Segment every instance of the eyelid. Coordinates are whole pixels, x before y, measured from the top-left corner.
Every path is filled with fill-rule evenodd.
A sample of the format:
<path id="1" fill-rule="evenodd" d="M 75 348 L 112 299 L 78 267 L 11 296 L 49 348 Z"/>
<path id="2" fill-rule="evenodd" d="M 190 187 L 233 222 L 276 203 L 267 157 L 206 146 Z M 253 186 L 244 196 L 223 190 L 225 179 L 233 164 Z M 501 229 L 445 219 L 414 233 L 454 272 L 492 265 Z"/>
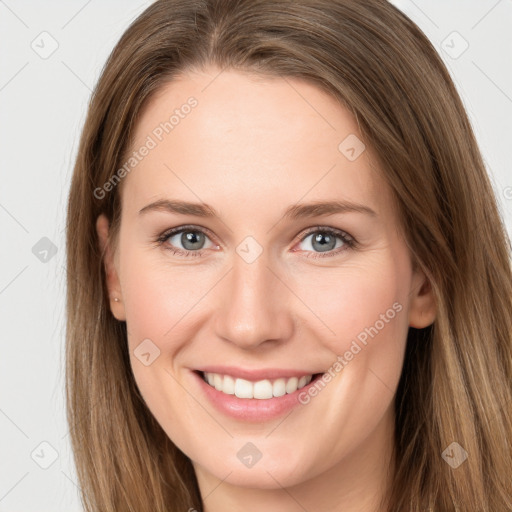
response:
<path id="1" fill-rule="evenodd" d="M 211 231 L 207 228 L 200 226 L 189 224 L 187 225 L 182 225 L 166 230 L 157 237 L 156 243 L 162 245 L 170 238 L 175 235 L 188 231 L 194 231 L 201 232 L 209 238 L 211 242 L 217 249 L 221 245 L 214 241 L 215 237 Z M 199 255 L 208 249 L 201 249 L 196 251 L 192 251 L 176 248 L 174 252 L 182 252 L 193 253 Z M 166 247 L 166 249 L 173 250 L 170 247 Z"/>
<path id="2" fill-rule="evenodd" d="M 338 228 L 331 227 L 318 225 L 319 226 L 314 226 L 305 230 L 301 232 L 301 234 L 297 236 L 297 241 L 302 241 L 308 236 L 313 233 L 321 232 L 326 233 L 330 233 L 334 234 L 343 238 L 349 239 L 355 243 L 356 241 L 354 237 L 347 232 Z"/>
<path id="3" fill-rule="evenodd" d="M 357 240 L 347 232 L 338 228 L 327 226 L 321 226 L 317 225 L 307 229 L 299 235 L 295 245 L 302 242 L 312 234 L 320 232 L 334 235 L 336 237 L 342 240 L 343 244 L 342 247 L 323 252 L 303 251 L 306 253 L 305 257 L 316 259 L 323 258 L 334 257 L 348 250 L 355 249 L 359 247 Z M 301 251 L 296 249 L 292 252 L 299 252 Z"/>
<path id="4" fill-rule="evenodd" d="M 313 251 L 304 251 L 316 255 L 310 257 L 317 258 L 334 256 L 346 250 L 356 248 L 358 244 L 357 240 L 346 231 L 334 227 L 317 225 L 308 228 L 295 237 L 294 246 L 303 241 L 309 236 L 314 233 L 320 232 L 325 233 L 332 234 L 342 239 L 344 246 L 335 250 L 327 251 L 324 253 L 317 253 Z M 211 242 L 219 249 L 220 245 L 214 241 L 215 237 L 209 229 L 202 226 L 187 224 L 168 229 L 157 237 L 156 242 L 159 245 L 163 245 L 170 237 L 185 231 L 196 231 L 207 235 Z M 170 250 L 174 253 L 188 255 L 200 256 L 209 249 L 201 249 L 194 251 L 171 247 L 165 247 L 166 250 Z M 292 252 L 299 252 L 296 249 Z"/>
<path id="5" fill-rule="evenodd" d="M 158 236 L 158 240 L 162 239 L 166 239 L 176 234 L 180 233 L 184 231 L 196 231 L 201 232 L 206 235 L 210 238 L 215 238 L 215 235 L 209 229 L 201 226 L 189 224 L 187 225 L 182 225 L 172 228 L 166 230 Z"/>

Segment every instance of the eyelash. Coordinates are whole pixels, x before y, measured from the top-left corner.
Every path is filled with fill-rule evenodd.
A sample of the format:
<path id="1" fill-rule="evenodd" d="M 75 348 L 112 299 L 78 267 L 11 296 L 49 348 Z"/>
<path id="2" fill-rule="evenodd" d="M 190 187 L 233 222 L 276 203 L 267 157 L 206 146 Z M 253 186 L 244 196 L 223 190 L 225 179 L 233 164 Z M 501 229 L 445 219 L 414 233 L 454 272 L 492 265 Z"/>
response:
<path id="1" fill-rule="evenodd" d="M 307 230 L 298 243 L 302 242 L 310 235 L 314 233 L 320 232 L 327 235 L 336 237 L 341 239 L 344 245 L 336 250 L 327 251 L 324 253 L 314 253 L 311 251 L 307 251 L 309 254 L 305 257 L 322 258 L 335 256 L 346 250 L 357 248 L 357 243 L 355 239 L 344 231 L 332 228 L 321 226 L 316 226 Z M 186 225 L 170 229 L 159 235 L 155 242 L 158 247 L 163 246 L 165 250 L 169 250 L 173 254 L 186 257 L 200 257 L 208 249 L 203 249 L 195 251 L 185 251 L 174 247 L 167 244 L 164 246 L 168 239 L 174 235 L 184 232 L 200 232 L 207 236 L 210 235 L 208 231 L 193 225 Z M 315 256 L 311 256 L 312 252 Z"/>

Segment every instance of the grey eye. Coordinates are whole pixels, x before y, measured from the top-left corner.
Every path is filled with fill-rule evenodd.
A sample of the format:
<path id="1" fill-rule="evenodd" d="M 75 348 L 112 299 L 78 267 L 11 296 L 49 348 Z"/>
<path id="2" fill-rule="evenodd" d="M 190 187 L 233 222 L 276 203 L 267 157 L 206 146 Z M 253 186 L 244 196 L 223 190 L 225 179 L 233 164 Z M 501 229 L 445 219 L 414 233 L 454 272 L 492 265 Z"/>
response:
<path id="1" fill-rule="evenodd" d="M 324 231 L 318 231 L 311 233 L 304 238 L 300 243 L 306 243 L 307 246 L 301 250 L 312 250 L 316 252 L 326 252 L 341 247 L 344 243 L 340 236 L 333 233 L 328 232 Z M 311 242 L 307 242 L 308 239 L 311 239 Z M 338 240 L 341 242 L 337 245 Z"/>
<path id="2" fill-rule="evenodd" d="M 185 250 L 196 251 L 205 248 L 205 242 L 210 239 L 203 233 L 201 231 L 188 229 L 174 234 L 168 237 L 167 241 L 172 245 L 181 249 Z"/>

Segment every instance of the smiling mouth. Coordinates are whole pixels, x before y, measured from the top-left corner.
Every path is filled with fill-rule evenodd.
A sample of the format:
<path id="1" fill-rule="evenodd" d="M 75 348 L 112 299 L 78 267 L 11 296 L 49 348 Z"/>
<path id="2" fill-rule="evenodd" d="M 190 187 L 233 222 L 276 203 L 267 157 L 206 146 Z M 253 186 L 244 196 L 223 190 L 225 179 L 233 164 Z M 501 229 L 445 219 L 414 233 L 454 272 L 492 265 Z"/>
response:
<path id="1" fill-rule="evenodd" d="M 288 378 L 266 379 L 255 381 L 251 381 L 222 374 L 210 372 L 197 371 L 196 373 L 209 385 L 219 391 L 227 395 L 233 395 L 239 398 L 248 399 L 257 399 L 261 400 L 279 397 L 296 392 L 311 383 L 322 375 L 321 373 Z"/>

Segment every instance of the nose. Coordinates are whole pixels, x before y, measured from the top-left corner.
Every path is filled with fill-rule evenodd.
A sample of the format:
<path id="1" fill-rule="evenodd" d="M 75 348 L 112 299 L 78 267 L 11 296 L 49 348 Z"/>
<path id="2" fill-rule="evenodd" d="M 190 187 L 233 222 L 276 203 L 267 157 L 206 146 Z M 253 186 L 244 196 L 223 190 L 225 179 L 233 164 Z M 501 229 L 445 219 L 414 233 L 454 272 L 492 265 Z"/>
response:
<path id="1" fill-rule="evenodd" d="M 217 297 L 220 305 L 216 312 L 215 328 L 217 336 L 226 341 L 248 350 L 257 348 L 261 345 L 271 346 L 291 338 L 293 331 L 293 316 L 289 306 L 294 303 L 290 298 L 291 293 L 281 280 L 276 271 L 270 267 L 267 258 L 263 255 L 249 264 L 237 255 L 235 255 L 232 269 L 222 281 L 221 288 Z"/>

